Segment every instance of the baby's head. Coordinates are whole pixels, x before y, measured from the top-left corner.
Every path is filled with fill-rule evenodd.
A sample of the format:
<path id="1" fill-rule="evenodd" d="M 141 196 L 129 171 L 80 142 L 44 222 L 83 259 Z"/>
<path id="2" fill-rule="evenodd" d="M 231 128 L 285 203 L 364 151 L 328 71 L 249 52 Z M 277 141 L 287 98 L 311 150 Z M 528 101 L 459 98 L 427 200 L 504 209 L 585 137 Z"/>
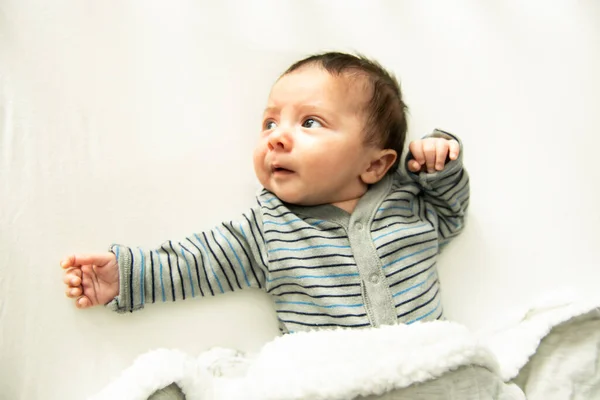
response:
<path id="1" fill-rule="evenodd" d="M 397 80 L 377 63 L 363 57 L 334 52 L 311 56 L 292 65 L 278 80 L 272 88 L 264 114 L 261 134 L 254 155 L 255 172 L 262 185 L 285 202 L 302 205 L 335 204 L 359 198 L 367 191 L 368 187 L 396 170 L 401 156 L 407 129 L 406 109 Z"/>

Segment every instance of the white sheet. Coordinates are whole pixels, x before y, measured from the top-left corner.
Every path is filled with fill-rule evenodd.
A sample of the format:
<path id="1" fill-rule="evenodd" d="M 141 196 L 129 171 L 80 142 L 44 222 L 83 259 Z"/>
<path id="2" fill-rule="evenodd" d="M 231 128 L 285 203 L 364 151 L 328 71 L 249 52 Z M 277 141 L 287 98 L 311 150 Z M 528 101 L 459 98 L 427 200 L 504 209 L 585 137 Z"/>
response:
<path id="1" fill-rule="evenodd" d="M 0 396 L 11 399 L 78 400 L 99 391 L 116 373 L 131 365 L 137 356 L 157 347 L 170 347 L 195 355 L 217 345 L 253 353 L 278 333 L 269 298 L 254 292 L 178 304 L 161 304 L 134 315 L 118 316 L 101 309 L 78 312 L 64 296 L 58 261 L 68 253 L 104 251 L 111 242 L 149 246 L 182 237 L 234 217 L 251 205 L 256 184 L 251 165 L 251 152 L 270 85 L 290 63 L 310 53 L 328 49 L 357 50 L 378 59 L 399 76 L 410 109 L 409 136 L 412 140 L 438 126 L 456 133 L 463 139 L 473 193 L 468 224 L 463 235 L 446 249 L 439 263 L 446 315 L 475 330 L 508 318 L 511 312 L 544 293 L 569 288 L 584 295 L 596 293 L 599 277 L 597 246 L 600 241 L 600 170 L 597 166 L 600 118 L 600 1 L 479 1 L 292 0 L 288 1 L 106 0 L 0 0 L 0 389 Z"/>

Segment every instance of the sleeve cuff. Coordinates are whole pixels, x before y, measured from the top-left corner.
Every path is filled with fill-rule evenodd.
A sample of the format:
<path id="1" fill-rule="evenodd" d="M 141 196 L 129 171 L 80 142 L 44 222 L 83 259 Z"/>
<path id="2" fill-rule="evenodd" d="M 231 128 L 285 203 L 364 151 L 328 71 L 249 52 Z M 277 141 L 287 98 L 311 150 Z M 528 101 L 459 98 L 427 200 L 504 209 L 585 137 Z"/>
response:
<path id="1" fill-rule="evenodd" d="M 135 308 L 133 300 L 133 294 L 129 284 L 131 279 L 132 267 L 132 261 L 129 248 L 121 245 L 114 244 L 109 247 L 109 251 L 116 255 L 119 271 L 119 294 L 111 301 L 105 305 L 109 309 L 120 313 L 131 312 L 142 307 L 142 304 Z"/>

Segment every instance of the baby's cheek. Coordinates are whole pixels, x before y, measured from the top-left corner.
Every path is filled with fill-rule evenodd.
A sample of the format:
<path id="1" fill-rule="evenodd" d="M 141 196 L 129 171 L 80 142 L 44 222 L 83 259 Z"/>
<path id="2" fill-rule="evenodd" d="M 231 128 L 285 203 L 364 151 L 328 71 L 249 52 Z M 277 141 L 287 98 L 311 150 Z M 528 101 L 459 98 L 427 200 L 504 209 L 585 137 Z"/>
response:
<path id="1" fill-rule="evenodd" d="M 265 183 L 265 180 L 268 178 L 264 160 L 265 161 L 266 149 L 260 147 L 258 144 L 253 153 L 253 164 L 256 176 L 264 187 Z"/>
<path id="2" fill-rule="evenodd" d="M 330 171 L 338 168 L 354 158 L 354 154 L 346 149 L 341 149 L 335 146 L 322 147 L 321 151 L 311 157 L 310 160 L 311 165 L 314 169 L 322 171 Z"/>
<path id="3" fill-rule="evenodd" d="M 256 167 L 258 163 L 263 163 L 265 157 L 266 151 L 266 146 L 264 146 L 260 141 L 256 146 L 253 152 L 253 161 Z"/>

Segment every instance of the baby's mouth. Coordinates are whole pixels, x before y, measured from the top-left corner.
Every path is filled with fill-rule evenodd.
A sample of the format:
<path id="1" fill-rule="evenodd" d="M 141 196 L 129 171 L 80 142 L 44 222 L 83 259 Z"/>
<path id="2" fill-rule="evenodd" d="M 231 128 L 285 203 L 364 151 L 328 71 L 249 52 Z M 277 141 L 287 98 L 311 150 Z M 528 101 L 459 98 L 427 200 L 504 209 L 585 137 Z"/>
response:
<path id="1" fill-rule="evenodd" d="M 277 166 L 272 166 L 271 170 L 273 174 L 290 174 L 294 172 L 294 171 L 291 170 L 283 167 Z"/>

